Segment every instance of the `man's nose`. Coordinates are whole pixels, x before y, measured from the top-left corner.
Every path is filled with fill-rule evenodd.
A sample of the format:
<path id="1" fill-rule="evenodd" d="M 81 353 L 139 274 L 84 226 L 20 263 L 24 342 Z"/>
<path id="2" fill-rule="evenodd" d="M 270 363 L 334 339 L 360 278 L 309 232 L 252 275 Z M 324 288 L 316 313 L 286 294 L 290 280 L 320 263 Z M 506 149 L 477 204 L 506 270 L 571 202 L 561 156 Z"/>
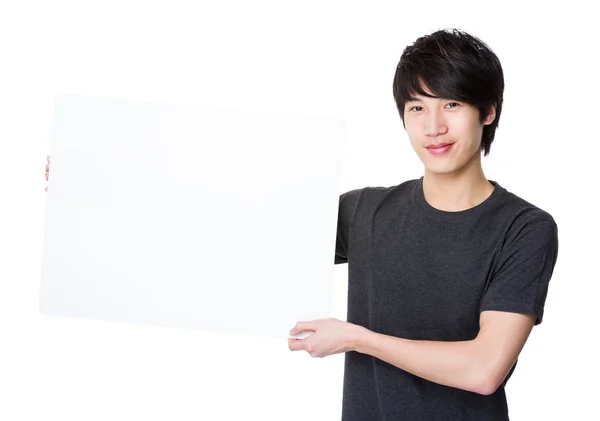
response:
<path id="1" fill-rule="evenodd" d="M 440 112 L 435 111 L 427 113 L 425 117 L 425 134 L 428 136 L 436 136 L 441 135 L 446 133 L 448 129 L 444 118 Z"/>

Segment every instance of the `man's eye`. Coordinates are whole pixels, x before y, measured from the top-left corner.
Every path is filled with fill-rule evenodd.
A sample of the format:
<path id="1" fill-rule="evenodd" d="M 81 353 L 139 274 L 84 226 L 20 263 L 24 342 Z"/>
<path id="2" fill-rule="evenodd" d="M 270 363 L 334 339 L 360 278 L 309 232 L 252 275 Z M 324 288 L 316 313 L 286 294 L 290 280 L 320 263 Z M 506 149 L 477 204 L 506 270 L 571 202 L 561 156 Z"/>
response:
<path id="1" fill-rule="evenodd" d="M 419 111 L 421 110 L 415 110 L 416 108 L 423 108 L 420 106 L 415 106 L 411 108 L 410 107 L 409 111 L 413 111 L 411 110 Z"/>
<path id="2" fill-rule="evenodd" d="M 450 108 L 455 108 L 456 105 L 457 106 L 461 105 L 455 102 L 452 102 L 447 104 L 448 105 L 454 104 L 455 106 L 453 107 Z"/>

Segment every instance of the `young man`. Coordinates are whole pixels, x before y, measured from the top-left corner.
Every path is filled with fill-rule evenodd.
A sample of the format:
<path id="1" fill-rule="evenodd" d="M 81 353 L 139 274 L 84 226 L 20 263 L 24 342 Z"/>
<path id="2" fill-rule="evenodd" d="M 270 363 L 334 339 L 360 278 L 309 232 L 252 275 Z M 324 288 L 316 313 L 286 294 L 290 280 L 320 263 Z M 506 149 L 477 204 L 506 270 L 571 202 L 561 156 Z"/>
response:
<path id="1" fill-rule="evenodd" d="M 551 215 L 504 189 L 498 182 L 487 180 L 482 170 L 481 153 L 488 155 L 501 114 L 504 85 L 502 68 L 497 57 L 482 41 L 466 33 L 454 30 L 438 31 L 420 38 L 404 50 L 395 74 L 393 90 L 399 113 L 412 145 L 424 165 L 424 176 L 392 187 L 370 187 L 349 191 L 340 196 L 335 264 L 348 263 L 348 322 L 330 319 L 298 323 L 290 333 L 315 332 L 306 339 L 291 339 L 289 349 L 308 351 L 314 358 L 345 352 L 343 421 L 484 421 L 509 420 L 504 386 L 513 372 L 518 357 L 534 325 L 541 324 L 549 283 L 557 258 L 558 246 L 557 227 Z M 51 164 L 48 156 L 46 179 Z"/>
<path id="2" fill-rule="evenodd" d="M 518 357 L 534 325 L 541 324 L 549 283 L 558 256 L 557 226 L 551 215 L 506 190 L 497 182 L 485 179 L 480 154 L 488 155 L 501 114 L 504 85 L 502 68 L 497 57 L 481 40 L 459 30 L 443 30 L 418 39 L 403 51 L 393 82 L 394 97 L 411 144 L 424 165 L 424 176 L 390 187 L 370 187 L 349 191 L 340 196 L 335 264 L 348 263 L 348 323 L 333 319 L 299 322 L 289 333 L 314 332 L 309 338 L 288 340 L 291 351 L 308 351 L 314 358 L 345 352 L 343 421 L 435 421 L 497 421 L 509 419 L 504 387 L 513 372 Z"/>

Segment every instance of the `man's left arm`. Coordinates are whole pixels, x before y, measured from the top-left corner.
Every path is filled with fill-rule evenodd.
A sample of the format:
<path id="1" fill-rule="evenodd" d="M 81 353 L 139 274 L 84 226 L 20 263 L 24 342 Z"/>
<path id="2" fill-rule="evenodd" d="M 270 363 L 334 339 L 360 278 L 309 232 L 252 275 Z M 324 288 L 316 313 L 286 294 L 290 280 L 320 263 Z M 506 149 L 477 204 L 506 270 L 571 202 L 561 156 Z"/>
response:
<path id="1" fill-rule="evenodd" d="M 370 355 L 415 375 L 436 383 L 485 395 L 494 393 L 513 367 L 531 332 L 536 319 L 534 315 L 496 311 L 483 311 L 480 316 L 480 331 L 474 340 L 452 342 L 440 341 L 412 340 L 380 334 L 356 325 L 334 319 L 323 319 L 310 322 L 301 322 L 289 333 L 294 334 L 307 330 L 316 332 L 311 336 L 301 340 L 289 339 L 289 348 L 294 351 L 304 350 L 314 357 L 321 357 L 344 352 L 353 351 Z"/>
<path id="2" fill-rule="evenodd" d="M 357 337 L 355 351 L 368 354 L 415 375 L 437 383 L 485 395 L 494 393 L 513 367 L 531 332 L 535 322 L 535 316 L 515 313 L 492 311 L 483 311 L 480 317 L 480 332 L 474 340 L 453 342 L 435 341 L 411 340 L 379 334 L 365 329 Z"/>

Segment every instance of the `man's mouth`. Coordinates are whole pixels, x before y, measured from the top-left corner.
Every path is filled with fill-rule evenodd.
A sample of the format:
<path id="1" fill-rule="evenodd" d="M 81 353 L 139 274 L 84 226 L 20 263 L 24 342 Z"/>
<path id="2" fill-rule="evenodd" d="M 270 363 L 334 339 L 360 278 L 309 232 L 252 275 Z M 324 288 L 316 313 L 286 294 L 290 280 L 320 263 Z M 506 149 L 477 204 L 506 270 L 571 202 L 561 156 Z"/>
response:
<path id="1" fill-rule="evenodd" d="M 446 153 L 452 147 L 453 143 L 440 143 L 436 144 L 432 144 L 427 146 L 428 151 L 432 153 L 433 154 L 438 155 Z"/>

